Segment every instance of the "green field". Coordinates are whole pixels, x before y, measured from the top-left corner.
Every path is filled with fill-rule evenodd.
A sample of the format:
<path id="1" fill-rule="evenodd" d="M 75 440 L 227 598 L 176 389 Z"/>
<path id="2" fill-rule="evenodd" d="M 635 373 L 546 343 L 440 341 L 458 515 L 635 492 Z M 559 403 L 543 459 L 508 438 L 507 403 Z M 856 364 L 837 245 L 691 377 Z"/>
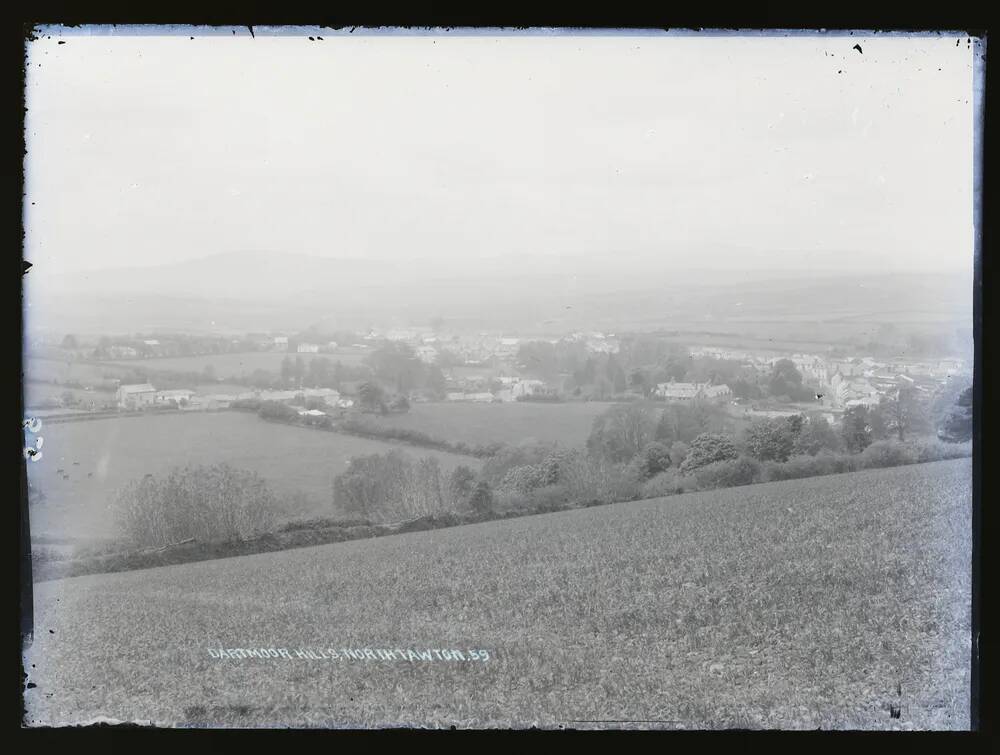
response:
<path id="1" fill-rule="evenodd" d="M 94 363 L 27 355 L 24 364 L 24 375 L 26 380 L 33 381 L 79 382 L 84 385 L 93 384 L 103 379 L 107 376 L 116 376 L 125 372 L 119 368 L 112 366 L 99 365 Z"/>
<path id="2" fill-rule="evenodd" d="M 117 418 L 44 425 L 40 433 L 44 439 L 43 460 L 29 465 L 30 483 L 45 494 L 46 501 L 31 508 L 31 533 L 46 536 L 108 537 L 115 531 L 106 509 L 115 491 L 122 485 L 147 473 L 159 474 L 178 464 L 227 462 L 233 466 L 256 471 L 269 482 L 286 507 L 281 514 L 289 517 L 332 515 L 332 478 L 344 469 L 350 456 L 379 453 L 398 447 L 415 457 L 432 456 L 440 460 L 443 473 L 462 463 L 477 469 L 480 460 L 427 449 L 266 422 L 251 414 L 236 412 L 207 413 L 186 412 L 174 414 Z"/>
<path id="3" fill-rule="evenodd" d="M 479 443 L 498 442 L 516 444 L 527 439 L 559 443 L 566 446 L 580 446 L 585 444 L 595 418 L 614 404 L 603 402 L 577 402 L 555 403 L 527 402 L 493 403 L 449 402 L 414 403 L 408 413 L 373 418 L 379 423 L 423 432 L 433 437 L 456 442 Z"/>
<path id="4" fill-rule="evenodd" d="M 969 727 L 971 464 L 967 459 L 715 491 L 218 561 L 36 584 L 34 643 L 26 653 L 28 722 L 36 725 L 90 722 L 97 717 L 172 725 L 273 726 L 377 726 L 382 725 L 691 728 L 964 729 Z M 486 661 L 350 660 L 342 649 L 488 650 Z M 221 648 L 286 649 L 291 658 L 213 658 L 209 651 Z"/>
<path id="5" fill-rule="evenodd" d="M 208 365 L 213 368 L 217 377 L 226 378 L 248 376 L 258 369 L 279 374 L 283 358 L 290 357 L 293 361 L 299 356 L 306 363 L 315 358 L 323 357 L 334 363 L 338 361 L 346 365 L 357 365 L 362 363 L 365 355 L 358 351 L 339 351 L 335 353 L 323 354 L 272 352 L 260 352 L 206 355 L 186 357 L 168 357 L 106 361 L 105 364 L 143 369 L 151 371 L 202 372 Z"/>

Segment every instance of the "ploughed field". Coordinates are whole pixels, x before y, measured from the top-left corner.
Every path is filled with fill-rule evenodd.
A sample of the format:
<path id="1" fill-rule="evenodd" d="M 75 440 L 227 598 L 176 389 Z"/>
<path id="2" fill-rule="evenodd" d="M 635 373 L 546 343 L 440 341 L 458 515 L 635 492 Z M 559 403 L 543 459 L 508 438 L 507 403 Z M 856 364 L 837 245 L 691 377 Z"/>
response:
<path id="1" fill-rule="evenodd" d="M 28 721 L 35 724 L 77 723 L 98 717 L 172 725 L 283 726 L 459 725 L 463 726 L 876 728 L 960 729 L 969 727 L 971 462 L 965 459 L 715 491 L 195 564 L 52 581 L 35 586 L 34 643 L 26 653 Z"/>
<path id="2" fill-rule="evenodd" d="M 379 417 L 372 415 L 371 421 L 387 426 L 409 429 L 448 441 L 481 444 L 496 442 L 517 444 L 529 439 L 545 442 L 555 442 L 568 447 L 583 446 L 586 442 L 596 417 L 608 410 L 612 404 L 605 402 L 575 402 L 555 403 L 533 402 L 481 403 L 464 402 L 443 402 L 413 403 L 408 413 Z"/>
<path id="3" fill-rule="evenodd" d="M 256 471 L 270 484 L 285 517 L 333 516 L 332 491 L 333 477 L 344 470 L 350 457 L 399 449 L 417 458 L 428 456 L 438 459 L 444 476 L 461 463 L 475 469 L 482 463 L 476 458 L 396 443 L 268 422 L 251 413 L 228 411 L 224 412 L 184 412 L 123 417 L 64 423 L 43 424 L 40 434 L 44 439 L 42 460 L 27 465 L 32 489 L 44 495 L 44 501 L 31 506 L 30 521 L 32 534 L 48 537 L 109 537 L 116 533 L 108 508 L 120 486 L 149 474 L 159 475 L 178 465 L 228 463 L 234 467 Z"/>

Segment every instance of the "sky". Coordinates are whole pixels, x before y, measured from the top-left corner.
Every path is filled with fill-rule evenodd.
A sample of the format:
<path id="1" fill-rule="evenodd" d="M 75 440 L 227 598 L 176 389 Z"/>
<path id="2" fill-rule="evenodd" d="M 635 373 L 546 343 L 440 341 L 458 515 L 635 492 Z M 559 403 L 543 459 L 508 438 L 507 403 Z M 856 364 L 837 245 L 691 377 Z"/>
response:
<path id="1" fill-rule="evenodd" d="M 296 35 L 186 33 L 126 35 L 87 29 L 51 29 L 27 45 L 25 255 L 41 272 L 163 265 L 219 253 L 270 252 L 471 267 L 479 260 L 539 261 L 566 266 L 618 259 L 708 270 L 971 271 L 973 258 L 973 47 L 964 36 L 784 36 L 378 35 L 321 33 L 323 41 Z"/>

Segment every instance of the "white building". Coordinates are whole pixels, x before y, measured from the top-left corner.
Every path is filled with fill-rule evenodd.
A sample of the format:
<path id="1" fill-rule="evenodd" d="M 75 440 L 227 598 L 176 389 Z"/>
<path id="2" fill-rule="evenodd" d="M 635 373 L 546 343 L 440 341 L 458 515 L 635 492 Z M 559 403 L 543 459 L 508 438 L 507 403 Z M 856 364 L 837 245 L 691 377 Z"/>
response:
<path id="1" fill-rule="evenodd" d="M 119 407 L 126 409 L 135 409 L 153 405 L 156 400 L 156 388 L 147 382 L 142 384 L 129 384 L 120 386 L 117 390 L 116 395 L 116 400 Z"/>
<path id="2" fill-rule="evenodd" d="M 179 403 L 182 401 L 189 402 L 196 392 L 186 389 L 175 389 L 171 390 L 165 390 L 157 391 L 155 395 L 155 403 L 167 403 L 171 401 L 175 401 Z"/>
<path id="3" fill-rule="evenodd" d="M 673 382 L 675 383 L 659 383 L 654 391 L 654 395 L 667 400 L 682 401 L 686 401 L 693 400 L 699 397 L 702 388 L 701 384 L 691 383 Z"/>
<path id="4" fill-rule="evenodd" d="M 299 343 L 297 346 L 297 353 L 312 353 L 314 354 L 319 352 L 320 348 L 318 344 L 306 343 Z"/>

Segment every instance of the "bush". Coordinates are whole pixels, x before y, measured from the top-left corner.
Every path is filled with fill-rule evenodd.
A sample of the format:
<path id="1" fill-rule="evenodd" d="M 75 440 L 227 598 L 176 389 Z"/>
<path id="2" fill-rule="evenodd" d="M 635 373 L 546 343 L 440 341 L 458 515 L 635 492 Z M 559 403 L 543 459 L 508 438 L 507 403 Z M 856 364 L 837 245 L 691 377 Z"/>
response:
<path id="1" fill-rule="evenodd" d="M 149 475 L 127 485 L 119 492 L 113 505 L 113 512 L 122 533 L 128 542 L 139 547 L 157 547 L 194 537 L 200 542 L 220 542 L 253 538 L 273 530 L 276 502 L 267 485 L 256 473 L 235 469 L 226 464 L 211 466 L 190 466 L 172 469 L 162 480 Z"/>
<path id="2" fill-rule="evenodd" d="M 750 455 L 761 461 L 775 461 L 784 462 L 791 455 L 795 438 L 792 426 L 788 422 L 778 419 L 765 419 L 763 420 L 753 420 L 744 432 L 744 443 Z"/>
<path id="3" fill-rule="evenodd" d="M 715 462 L 699 467 L 695 472 L 695 479 L 699 490 L 703 490 L 752 484 L 761 480 L 761 466 L 757 461 L 749 457 L 743 456 L 736 459 Z"/>
<path id="4" fill-rule="evenodd" d="M 972 440 L 961 443 L 949 442 L 943 442 L 937 439 L 910 440 L 910 444 L 919 462 L 927 462 L 939 460 L 969 457 L 972 455 Z"/>
<path id="5" fill-rule="evenodd" d="M 872 442 L 860 455 L 860 467 L 865 468 L 882 468 L 916 463 L 918 459 L 916 449 L 904 443 L 886 440 Z"/>
<path id="6" fill-rule="evenodd" d="M 630 468 L 617 465 L 600 458 L 596 458 L 577 452 L 567 457 L 563 466 L 560 480 L 566 485 L 572 499 L 576 501 L 598 501 L 608 503 L 638 499 L 641 495 L 641 485 L 637 477 Z"/>
<path id="7" fill-rule="evenodd" d="M 736 459 L 739 455 L 738 451 L 732 439 L 724 435 L 707 433 L 702 433 L 691 442 L 689 451 L 680 467 L 680 471 L 684 474 L 688 474 L 708 464 Z"/>
<path id="8" fill-rule="evenodd" d="M 495 501 L 491 490 L 488 484 L 484 481 L 480 481 L 476 486 L 469 500 L 469 506 L 473 512 L 480 514 L 488 514 L 494 511 L 495 505 Z"/>
<path id="9" fill-rule="evenodd" d="M 258 413 L 261 418 L 268 420 L 287 422 L 297 422 L 299 418 L 297 410 L 285 404 L 275 401 L 265 401 L 260 404 Z"/>
<path id="10" fill-rule="evenodd" d="M 854 456 L 833 453 L 828 451 L 822 451 L 815 456 L 807 455 L 798 455 L 791 457 L 784 463 L 773 462 L 764 465 L 762 472 L 762 480 L 769 481 L 796 479 L 853 471 L 858 468 L 858 458 Z"/>
<path id="11" fill-rule="evenodd" d="M 251 410 L 257 412 L 261 407 L 261 400 L 254 398 L 249 398 L 247 399 L 239 399 L 235 400 L 230 403 L 230 408 L 240 410 Z"/>
<path id="12" fill-rule="evenodd" d="M 642 498 L 656 498 L 679 494 L 690 491 L 694 487 L 692 479 L 682 475 L 674 468 L 661 473 L 646 481 L 642 487 Z"/>
<path id="13" fill-rule="evenodd" d="M 535 442 L 526 442 L 516 446 L 506 446 L 485 462 L 482 468 L 481 475 L 490 485 L 499 486 L 507 474 L 512 470 L 519 467 L 539 464 L 556 449 L 554 445 Z"/>
<path id="14" fill-rule="evenodd" d="M 436 459 L 426 458 L 413 462 L 402 452 L 396 450 L 385 453 L 352 458 L 346 471 L 334 478 L 334 503 L 346 513 L 379 522 L 398 520 L 402 517 L 424 516 L 443 513 L 445 501 L 441 485 L 439 464 Z"/>
<path id="15" fill-rule="evenodd" d="M 550 512 L 563 510 L 571 506 L 573 502 L 570 496 L 568 489 L 565 485 L 554 484 L 541 487 L 532 492 L 528 499 L 526 509 L 537 512 Z"/>
<path id="16" fill-rule="evenodd" d="M 499 485 L 500 488 L 522 495 L 525 495 L 545 484 L 544 472 L 540 465 L 525 465 L 513 468 L 505 474 Z"/>
<path id="17" fill-rule="evenodd" d="M 672 462 L 670 449 L 664 444 L 657 442 L 651 442 L 633 460 L 635 467 L 636 473 L 641 481 L 646 481 L 669 468 Z"/>

